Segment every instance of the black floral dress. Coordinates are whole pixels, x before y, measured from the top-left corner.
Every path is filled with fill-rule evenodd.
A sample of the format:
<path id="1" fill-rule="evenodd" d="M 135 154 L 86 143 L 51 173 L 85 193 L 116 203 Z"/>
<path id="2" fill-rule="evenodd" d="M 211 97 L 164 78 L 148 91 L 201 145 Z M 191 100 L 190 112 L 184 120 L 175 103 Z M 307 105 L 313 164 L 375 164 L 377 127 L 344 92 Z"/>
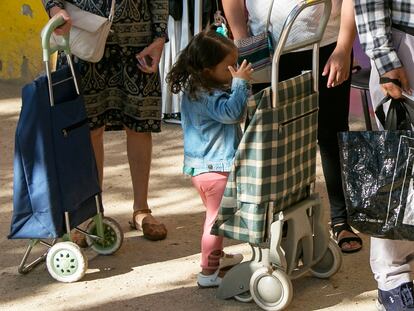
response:
<path id="1" fill-rule="evenodd" d="M 112 26 L 112 31 L 108 38 L 103 59 L 97 63 L 90 63 L 82 60 L 78 60 L 80 71 L 84 98 L 91 129 L 95 129 L 105 126 L 106 130 L 120 130 L 125 126 L 130 129 L 139 132 L 159 132 L 161 123 L 161 89 L 159 73 L 151 74 L 143 73 L 138 69 L 135 55 L 151 43 L 156 37 L 166 37 L 168 12 L 168 0 L 116 0 L 115 14 Z M 104 16 L 109 16 L 111 0 L 72 0 L 71 2 L 83 9 Z"/>

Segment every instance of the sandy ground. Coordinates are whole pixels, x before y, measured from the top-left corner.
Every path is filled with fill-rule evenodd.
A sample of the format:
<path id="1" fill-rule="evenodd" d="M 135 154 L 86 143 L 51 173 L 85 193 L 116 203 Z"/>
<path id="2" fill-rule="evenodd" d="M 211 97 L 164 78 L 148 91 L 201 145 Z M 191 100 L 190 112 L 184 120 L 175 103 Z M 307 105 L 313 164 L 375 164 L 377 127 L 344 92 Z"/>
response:
<path id="1" fill-rule="evenodd" d="M 0 88 L 1 151 L 0 162 L 0 249 L 0 310 L 54 310 L 138 310 L 142 311 L 163 310 L 227 310 L 260 310 L 255 303 L 243 303 L 232 300 L 220 300 L 215 297 L 215 289 L 198 289 L 196 285 L 196 275 L 199 270 L 199 242 L 203 217 L 203 209 L 201 201 L 187 178 L 181 174 L 182 151 L 181 129 L 179 125 L 165 124 L 162 133 L 154 135 L 153 165 L 151 173 L 149 202 L 155 215 L 166 224 L 169 230 L 168 238 L 164 241 L 152 242 L 145 240 L 140 233 L 131 231 L 128 224 L 132 208 L 132 197 L 129 172 L 125 148 L 125 138 L 122 132 L 106 133 L 104 197 L 105 214 L 117 220 L 125 233 L 125 240 L 120 250 L 112 256 L 98 256 L 91 250 L 86 250 L 89 266 L 86 276 L 79 282 L 67 284 L 58 282 L 51 278 L 43 263 L 27 275 L 18 275 L 17 268 L 27 245 L 28 240 L 7 240 L 12 209 L 12 192 L 14 132 L 20 108 L 19 88 L 1 83 Z M 293 281 L 294 298 L 287 310 L 336 310 L 375 311 L 376 286 L 369 268 L 369 239 L 363 236 L 364 249 L 356 254 L 343 256 L 343 264 L 339 272 L 328 280 L 315 279 L 309 275 Z M 251 255 L 247 243 L 226 240 L 226 250 L 230 252 L 242 252 L 247 259 Z M 318 163 L 318 177 L 316 189 L 320 194 L 326 207 L 326 197 L 320 165 Z M 32 253 L 38 255 L 45 251 L 44 246 L 38 246 Z"/>

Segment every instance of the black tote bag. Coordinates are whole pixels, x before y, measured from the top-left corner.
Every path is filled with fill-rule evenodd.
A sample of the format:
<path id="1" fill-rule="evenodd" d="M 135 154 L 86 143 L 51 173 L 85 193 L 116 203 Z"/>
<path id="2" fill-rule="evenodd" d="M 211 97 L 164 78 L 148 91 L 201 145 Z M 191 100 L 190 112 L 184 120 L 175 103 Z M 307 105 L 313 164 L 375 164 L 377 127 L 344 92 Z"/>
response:
<path id="1" fill-rule="evenodd" d="M 376 237 L 403 240 L 414 240 L 414 191 L 413 186 L 414 136 L 412 131 L 363 131 L 359 132 L 339 132 L 339 142 L 343 184 L 349 223 L 360 232 Z"/>

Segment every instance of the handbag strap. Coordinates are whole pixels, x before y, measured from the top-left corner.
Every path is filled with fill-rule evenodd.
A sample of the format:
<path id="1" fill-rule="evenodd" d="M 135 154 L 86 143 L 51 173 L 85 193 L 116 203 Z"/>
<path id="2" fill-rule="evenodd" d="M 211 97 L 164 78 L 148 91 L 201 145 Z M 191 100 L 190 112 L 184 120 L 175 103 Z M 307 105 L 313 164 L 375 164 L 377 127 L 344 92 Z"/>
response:
<path id="1" fill-rule="evenodd" d="M 266 27 L 266 32 L 268 32 L 270 23 L 271 13 L 273 8 L 274 0 L 271 0 L 271 4 L 269 10 L 267 18 Z"/>
<path id="2" fill-rule="evenodd" d="M 112 0 L 111 6 L 110 13 L 108 17 L 108 20 L 112 22 L 113 20 L 114 15 L 115 11 L 115 4 L 116 0 Z"/>

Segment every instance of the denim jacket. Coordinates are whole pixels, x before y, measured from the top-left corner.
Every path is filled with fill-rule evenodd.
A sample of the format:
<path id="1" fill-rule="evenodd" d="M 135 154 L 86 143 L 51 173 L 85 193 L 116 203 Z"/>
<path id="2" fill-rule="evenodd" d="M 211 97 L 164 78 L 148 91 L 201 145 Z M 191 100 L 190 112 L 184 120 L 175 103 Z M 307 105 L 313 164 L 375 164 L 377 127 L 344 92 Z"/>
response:
<path id="1" fill-rule="evenodd" d="M 181 117 L 184 139 L 184 167 L 200 170 L 226 172 L 230 171 L 234 156 L 242 135 L 240 124 L 241 119 L 243 118 L 249 92 L 248 82 L 242 79 L 234 78 L 232 84 L 230 93 L 220 90 L 214 91 L 210 93 L 205 92 L 198 95 L 196 100 L 190 98 L 184 93 L 181 105 Z"/>

